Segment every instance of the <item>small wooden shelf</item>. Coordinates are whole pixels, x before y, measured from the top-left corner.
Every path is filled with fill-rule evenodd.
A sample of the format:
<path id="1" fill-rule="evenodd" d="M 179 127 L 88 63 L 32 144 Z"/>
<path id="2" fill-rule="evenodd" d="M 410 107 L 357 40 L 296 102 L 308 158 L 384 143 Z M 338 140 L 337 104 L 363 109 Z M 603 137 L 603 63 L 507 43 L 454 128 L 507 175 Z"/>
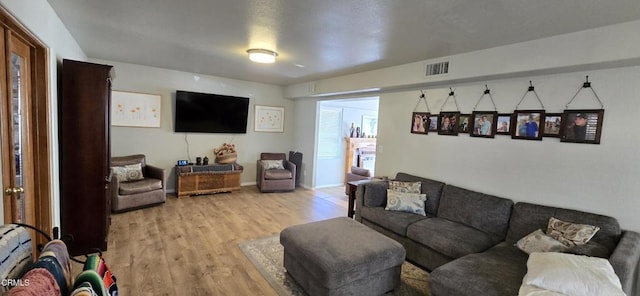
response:
<path id="1" fill-rule="evenodd" d="M 192 166 L 176 166 L 176 189 L 178 198 L 185 196 L 203 194 L 210 194 L 224 192 L 228 192 L 240 190 L 240 179 L 242 171 L 242 166 L 235 165 L 236 169 L 227 171 L 194 171 Z"/>

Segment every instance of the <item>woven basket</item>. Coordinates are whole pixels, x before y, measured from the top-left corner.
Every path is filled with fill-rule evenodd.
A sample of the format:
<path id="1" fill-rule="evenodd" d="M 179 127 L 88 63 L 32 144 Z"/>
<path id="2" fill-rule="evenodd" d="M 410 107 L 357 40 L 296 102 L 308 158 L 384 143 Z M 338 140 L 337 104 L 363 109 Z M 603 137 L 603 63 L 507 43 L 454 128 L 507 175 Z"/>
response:
<path id="1" fill-rule="evenodd" d="M 218 163 L 225 164 L 234 163 L 237 159 L 237 154 L 235 153 L 226 153 L 222 155 L 216 155 L 216 159 L 215 162 Z"/>

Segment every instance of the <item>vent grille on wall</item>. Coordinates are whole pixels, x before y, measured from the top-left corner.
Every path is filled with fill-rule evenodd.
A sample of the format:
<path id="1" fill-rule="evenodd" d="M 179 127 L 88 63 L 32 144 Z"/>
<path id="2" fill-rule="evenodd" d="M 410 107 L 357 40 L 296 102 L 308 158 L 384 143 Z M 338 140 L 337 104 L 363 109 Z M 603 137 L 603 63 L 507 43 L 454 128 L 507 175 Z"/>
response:
<path id="1" fill-rule="evenodd" d="M 448 74 L 449 70 L 449 61 L 444 61 L 446 62 L 435 63 L 426 65 L 426 76 L 442 75 L 447 74 Z"/>

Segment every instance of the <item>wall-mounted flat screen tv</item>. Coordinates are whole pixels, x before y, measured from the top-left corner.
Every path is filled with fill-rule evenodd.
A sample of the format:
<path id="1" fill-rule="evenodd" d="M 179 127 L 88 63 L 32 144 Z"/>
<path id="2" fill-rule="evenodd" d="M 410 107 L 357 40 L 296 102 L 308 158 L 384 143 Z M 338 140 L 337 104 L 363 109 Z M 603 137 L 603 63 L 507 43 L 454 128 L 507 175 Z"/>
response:
<path id="1" fill-rule="evenodd" d="M 176 93 L 175 116 L 174 132 L 181 132 L 208 133 L 246 133 L 247 129 L 247 122 L 249 106 L 249 98 L 223 95 L 202 93 L 183 91 L 178 90 Z"/>

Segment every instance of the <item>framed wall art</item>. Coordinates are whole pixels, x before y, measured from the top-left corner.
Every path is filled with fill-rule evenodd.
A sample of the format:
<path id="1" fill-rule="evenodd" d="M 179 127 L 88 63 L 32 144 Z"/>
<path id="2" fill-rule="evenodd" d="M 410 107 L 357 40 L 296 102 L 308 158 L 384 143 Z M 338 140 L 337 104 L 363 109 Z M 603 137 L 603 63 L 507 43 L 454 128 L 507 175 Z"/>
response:
<path id="1" fill-rule="evenodd" d="M 118 126 L 141 127 L 160 127 L 161 117 L 161 96 L 152 94 L 139 93 L 119 91 L 112 91 L 111 102 L 111 126 Z"/>
<path id="2" fill-rule="evenodd" d="M 428 134 L 430 123 L 430 114 L 426 112 L 413 112 L 412 115 L 411 133 L 418 134 Z"/>
<path id="3" fill-rule="evenodd" d="M 449 135 L 458 136 L 458 125 L 460 114 L 460 112 L 440 112 L 438 119 L 438 135 Z"/>
<path id="4" fill-rule="evenodd" d="M 438 120 L 439 116 L 437 115 L 430 115 L 429 118 L 429 126 L 428 131 L 437 132 L 438 130 Z"/>
<path id="5" fill-rule="evenodd" d="M 471 118 L 471 127 L 470 136 L 475 137 L 495 138 L 498 115 L 496 111 L 473 111 Z"/>
<path id="6" fill-rule="evenodd" d="M 544 126 L 545 126 L 544 131 L 544 137 L 559 137 L 561 136 L 560 132 L 561 128 L 562 117 L 563 113 L 546 113 L 545 115 Z"/>
<path id="7" fill-rule="evenodd" d="M 543 122 L 545 117 L 545 110 L 516 110 L 513 115 L 512 130 L 512 138 L 514 139 L 537 140 L 541 140 L 544 133 L 544 126 Z"/>
<path id="8" fill-rule="evenodd" d="M 470 118 L 471 118 L 471 114 L 460 114 L 459 119 L 458 132 L 461 133 L 469 133 L 471 129 Z"/>
<path id="9" fill-rule="evenodd" d="M 599 144 L 601 135 L 604 111 L 603 109 L 595 109 L 593 110 L 565 110 L 562 116 L 561 123 L 561 142 L 589 143 L 594 144 Z"/>
<path id="10" fill-rule="evenodd" d="M 499 135 L 510 135 L 511 133 L 511 121 L 513 114 L 498 114 L 497 119 L 497 123 L 496 134 Z"/>
<path id="11" fill-rule="evenodd" d="M 259 132 L 284 132 L 284 119 L 285 111 L 284 107 L 265 106 L 259 105 L 255 105 L 254 131 Z"/>

